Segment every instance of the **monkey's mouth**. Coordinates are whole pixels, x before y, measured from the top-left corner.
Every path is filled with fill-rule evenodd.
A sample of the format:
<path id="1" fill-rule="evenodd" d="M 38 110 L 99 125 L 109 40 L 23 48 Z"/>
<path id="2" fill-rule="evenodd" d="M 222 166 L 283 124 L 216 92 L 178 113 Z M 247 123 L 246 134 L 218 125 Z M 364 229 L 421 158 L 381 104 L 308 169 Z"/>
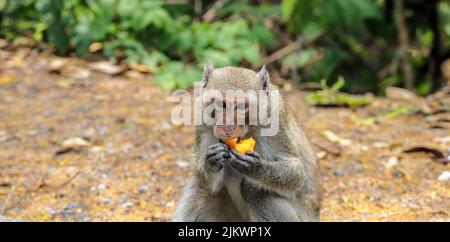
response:
<path id="1" fill-rule="evenodd" d="M 229 141 L 235 139 L 237 139 L 237 143 L 241 143 L 241 141 L 246 139 L 246 137 L 244 136 L 241 136 L 237 137 L 232 137 L 228 138 L 225 140 L 224 140 L 220 138 L 219 140 L 220 142 L 225 144 Z"/>

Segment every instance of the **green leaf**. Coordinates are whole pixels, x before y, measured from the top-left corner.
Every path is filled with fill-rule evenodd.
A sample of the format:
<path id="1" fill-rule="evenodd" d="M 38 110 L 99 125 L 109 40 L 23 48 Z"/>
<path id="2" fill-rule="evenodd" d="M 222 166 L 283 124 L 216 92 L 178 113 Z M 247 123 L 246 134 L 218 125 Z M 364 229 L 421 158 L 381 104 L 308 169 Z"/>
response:
<path id="1" fill-rule="evenodd" d="M 340 89 L 344 87 L 345 83 L 345 81 L 343 77 L 341 75 L 338 79 L 338 81 L 331 86 L 330 91 L 334 92 L 338 92 Z"/>
<path id="2" fill-rule="evenodd" d="M 0 0 L 0 12 L 5 10 L 5 9 L 7 5 L 7 0 Z"/>
<path id="3" fill-rule="evenodd" d="M 285 21 L 289 21 L 293 13 L 296 6 L 296 4 L 297 0 L 283 0 L 282 4 L 283 20 Z"/>

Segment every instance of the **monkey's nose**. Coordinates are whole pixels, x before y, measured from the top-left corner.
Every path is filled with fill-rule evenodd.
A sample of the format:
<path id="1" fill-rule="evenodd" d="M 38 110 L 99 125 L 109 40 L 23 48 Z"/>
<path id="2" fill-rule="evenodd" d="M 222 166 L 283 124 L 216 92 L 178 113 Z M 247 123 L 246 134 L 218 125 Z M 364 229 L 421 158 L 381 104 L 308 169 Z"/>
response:
<path id="1" fill-rule="evenodd" d="M 226 135 L 228 136 L 232 134 L 233 134 L 234 128 L 233 126 L 227 126 L 229 125 L 225 126 L 224 126 L 223 130 Z"/>

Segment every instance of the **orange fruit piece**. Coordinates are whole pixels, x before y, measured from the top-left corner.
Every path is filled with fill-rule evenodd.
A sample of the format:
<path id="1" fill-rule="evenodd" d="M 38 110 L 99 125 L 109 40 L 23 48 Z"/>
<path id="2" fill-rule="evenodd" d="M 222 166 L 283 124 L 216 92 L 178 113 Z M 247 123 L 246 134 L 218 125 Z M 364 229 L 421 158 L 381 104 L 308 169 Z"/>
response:
<path id="1" fill-rule="evenodd" d="M 226 144 L 229 148 L 234 149 L 235 149 L 235 148 L 237 144 L 238 138 L 233 138 L 235 139 L 231 139 L 226 142 Z"/>
<path id="2" fill-rule="evenodd" d="M 235 150 L 242 154 L 244 154 L 249 151 L 253 151 L 255 146 L 256 142 L 251 136 L 250 138 L 242 140 L 238 143 L 238 139 L 237 138 L 228 140 L 226 143 L 230 148 Z"/>

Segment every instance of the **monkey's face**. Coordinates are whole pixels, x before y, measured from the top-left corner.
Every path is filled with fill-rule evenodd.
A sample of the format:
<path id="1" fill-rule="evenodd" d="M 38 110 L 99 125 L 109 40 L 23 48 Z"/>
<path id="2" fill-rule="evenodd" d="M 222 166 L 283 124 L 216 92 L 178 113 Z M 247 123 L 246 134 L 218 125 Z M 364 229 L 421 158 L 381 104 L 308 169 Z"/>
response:
<path id="1" fill-rule="evenodd" d="M 217 138 L 223 142 L 236 138 L 240 139 L 244 138 L 247 134 L 249 129 L 247 125 L 248 119 L 248 103 L 245 101 L 240 102 L 236 99 L 229 100 L 225 99 L 214 99 L 214 109 L 213 114 L 216 120 L 213 130 L 214 134 Z"/>

